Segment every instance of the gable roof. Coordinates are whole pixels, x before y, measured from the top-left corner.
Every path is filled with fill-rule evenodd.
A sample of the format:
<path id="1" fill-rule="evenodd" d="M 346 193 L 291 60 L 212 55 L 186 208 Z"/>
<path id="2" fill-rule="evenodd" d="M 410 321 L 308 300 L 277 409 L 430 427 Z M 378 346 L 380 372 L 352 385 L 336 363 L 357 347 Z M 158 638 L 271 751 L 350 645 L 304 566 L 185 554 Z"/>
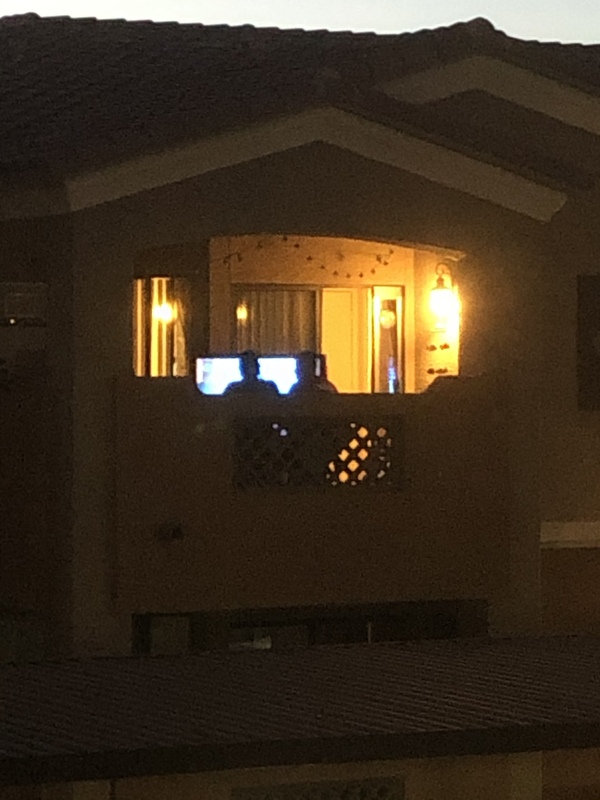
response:
<path id="1" fill-rule="evenodd" d="M 541 44 L 510 39 L 482 19 L 430 31 L 396 35 L 184 24 L 42 17 L 28 14 L 0 19 L 0 162 L 44 162 L 70 170 L 115 161 L 137 152 L 156 151 L 169 144 L 213 134 L 275 116 L 341 100 L 359 103 L 376 87 L 393 78 L 478 53 L 492 55 L 532 66 L 571 82 L 585 82 L 600 93 L 600 48 L 593 46 Z M 407 108 L 398 105 L 398 112 L 419 128 L 419 116 L 411 118 Z M 433 133 L 430 120 L 425 135 Z"/>
<path id="2" fill-rule="evenodd" d="M 547 153 L 547 138 L 523 124 L 517 134 L 509 135 L 501 126 L 483 126 L 476 113 L 465 120 L 449 106 L 404 102 L 383 92 L 386 85 L 421 72 L 475 58 L 521 65 L 600 94 L 600 49 L 594 46 L 547 44 L 511 39 L 480 18 L 440 29 L 393 35 L 167 23 L 41 17 L 28 14 L 0 19 L 0 173 L 32 171 L 48 170 L 61 181 L 66 178 L 69 204 L 56 212 L 88 206 L 140 190 L 118 177 L 107 192 L 88 191 L 88 186 L 108 185 L 104 171 L 122 163 L 125 176 L 136 172 L 138 159 L 187 147 L 195 153 L 199 142 L 208 142 L 206 150 L 223 145 L 219 138 L 246 130 L 251 139 L 256 126 L 303 118 L 302 114 L 322 110 L 343 112 L 345 121 L 356 128 L 362 119 L 366 138 L 356 153 L 371 158 L 369 140 L 376 144 L 383 125 L 386 153 L 394 152 L 393 135 L 421 150 L 419 142 L 456 154 L 439 175 L 417 170 L 417 174 L 469 193 L 469 189 L 446 177 L 474 174 L 475 196 L 498 203 L 496 196 L 517 198 L 499 204 L 546 222 L 562 205 L 569 190 L 587 188 L 595 181 L 600 161 L 600 137 L 591 137 L 593 157 L 579 162 L 576 147 L 562 145 Z M 326 141 L 345 148 L 344 137 L 333 136 L 327 128 L 314 131 L 307 141 Z M 414 159 L 407 155 L 383 161 L 409 171 Z M 169 177 L 170 163 L 164 162 L 158 186 L 183 178 Z M 497 174 L 499 182 L 519 186 L 516 192 L 494 188 Z M 540 126 L 548 126 L 550 118 L 539 115 Z M 574 129 L 564 124 L 566 140 Z"/>
<path id="3" fill-rule="evenodd" d="M 600 746 L 600 639 L 559 639 L 473 640 L 325 647 L 273 652 L 218 652 L 180 657 L 106 659 L 3 666 L 0 670 L 0 783 L 95 779 L 300 763 L 343 762 Z"/>

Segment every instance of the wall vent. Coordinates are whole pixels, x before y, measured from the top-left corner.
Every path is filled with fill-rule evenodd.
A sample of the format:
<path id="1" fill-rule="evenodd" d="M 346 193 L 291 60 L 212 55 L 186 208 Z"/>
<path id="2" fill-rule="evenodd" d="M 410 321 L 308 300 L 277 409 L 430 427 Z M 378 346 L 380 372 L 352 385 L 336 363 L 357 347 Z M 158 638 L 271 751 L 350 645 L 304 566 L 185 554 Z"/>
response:
<path id="1" fill-rule="evenodd" d="M 46 284 L 35 282 L 0 282 L 0 325 L 11 326 L 23 325 L 28 326 L 45 326 L 47 322 L 47 298 L 48 288 Z"/>

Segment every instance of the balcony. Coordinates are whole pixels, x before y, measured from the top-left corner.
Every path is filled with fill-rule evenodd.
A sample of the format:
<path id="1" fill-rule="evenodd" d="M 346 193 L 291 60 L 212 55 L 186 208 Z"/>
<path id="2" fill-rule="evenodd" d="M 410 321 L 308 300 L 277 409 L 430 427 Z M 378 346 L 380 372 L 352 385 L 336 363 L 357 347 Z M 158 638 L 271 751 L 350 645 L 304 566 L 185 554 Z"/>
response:
<path id="1" fill-rule="evenodd" d="M 450 379 L 421 395 L 327 395 L 308 400 L 281 397 L 271 401 L 203 396 L 185 379 L 131 379 L 118 383 L 116 403 L 116 505 L 119 605 L 125 613 L 206 609 L 447 598 L 483 599 L 494 597 L 505 583 L 508 563 L 506 525 L 509 491 L 503 447 L 505 421 L 494 391 L 485 379 Z"/>

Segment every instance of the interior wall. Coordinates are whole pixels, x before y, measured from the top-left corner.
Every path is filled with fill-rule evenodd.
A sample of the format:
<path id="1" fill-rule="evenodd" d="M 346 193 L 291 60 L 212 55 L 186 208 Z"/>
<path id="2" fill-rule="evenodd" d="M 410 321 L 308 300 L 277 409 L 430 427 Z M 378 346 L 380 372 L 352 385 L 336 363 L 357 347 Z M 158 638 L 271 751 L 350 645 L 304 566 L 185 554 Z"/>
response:
<path id="1" fill-rule="evenodd" d="M 457 374 L 459 369 L 459 331 L 455 328 L 436 332 L 429 306 L 429 292 L 436 282 L 436 267 L 444 259 L 455 259 L 458 254 L 404 246 L 392 243 L 334 237 L 312 237 L 282 234 L 277 236 L 265 235 L 222 237 L 211 240 L 211 348 L 213 352 L 229 352 L 231 348 L 231 284 L 271 284 L 349 287 L 404 286 L 405 343 L 406 361 L 405 387 L 408 392 L 423 392 L 438 376 Z"/>

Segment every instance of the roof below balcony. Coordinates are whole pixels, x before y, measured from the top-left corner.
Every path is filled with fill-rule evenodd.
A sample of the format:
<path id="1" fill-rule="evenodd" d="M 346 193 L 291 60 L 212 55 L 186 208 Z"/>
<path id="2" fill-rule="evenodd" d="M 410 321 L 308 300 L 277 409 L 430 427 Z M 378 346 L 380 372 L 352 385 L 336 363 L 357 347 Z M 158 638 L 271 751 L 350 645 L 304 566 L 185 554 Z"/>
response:
<path id="1" fill-rule="evenodd" d="M 289 764 L 362 761 L 600 746 L 600 639 L 555 638 L 509 640 L 463 640 L 394 644 L 329 646 L 273 652 L 215 652 L 179 657 L 115 658 L 4 666 L 0 671 L 3 715 L 0 724 L 0 779 L 4 784 L 111 778 Z"/>

